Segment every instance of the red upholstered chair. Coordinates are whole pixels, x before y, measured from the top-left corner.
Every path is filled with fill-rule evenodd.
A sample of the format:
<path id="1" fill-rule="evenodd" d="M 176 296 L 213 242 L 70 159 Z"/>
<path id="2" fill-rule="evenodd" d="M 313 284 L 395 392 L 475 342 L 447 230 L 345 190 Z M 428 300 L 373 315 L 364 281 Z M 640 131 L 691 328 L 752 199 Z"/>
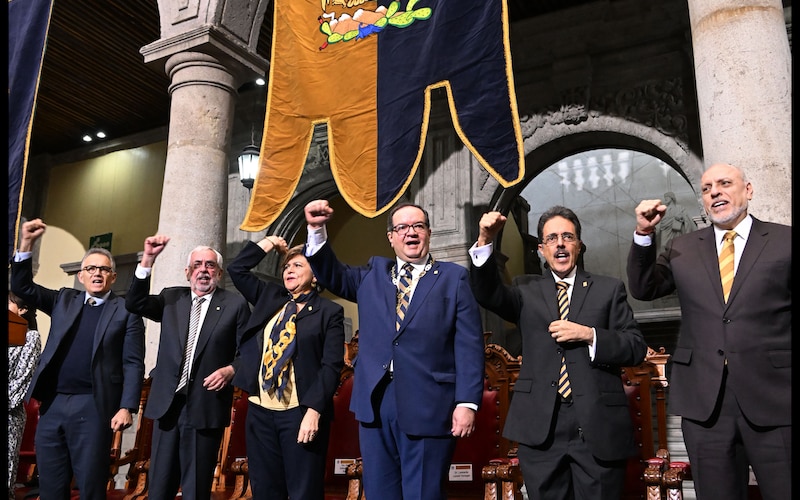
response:
<path id="1" fill-rule="evenodd" d="M 485 485 L 483 477 L 483 467 L 496 457 L 507 457 L 514 444 L 503 437 L 502 432 L 509 406 L 513 386 L 517 379 L 521 363 L 520 358 L 511 356 L 501 345 L 490 343 L 484 348 L 485 360 L 485 373 L 483 397 L 480 408 L 476 415 L 475 430 L 470 437 L 458 439 L 451 463 L 451 472 L 447 486 L 448 499 L 479 498 L 484 495 Z"/>
<path id="2" fill-rule="evenodd" d="M 655 456 L 655 443 L 657 438 L 658 449 L 666 448 L 666 395 L 665 390 L 668 384 L 665 373 L 665 367 L 669 356 L 662 347 L 658 352 L 649 348 L 644 362 L 636 367 L 624 367 L 621 376 L 625 392 L 628 397 L 630 413 L 634 429 L 634 440 L 639 448 L 639 455 L 628 460 L 626 477 L 622 499 L 627 500 L 640 500 L 645 493 L 650 494 L 649 487 L 653 485 L 652 478 L 648 486 L 645 476 L 646 470 L 655 464 L 649 460 Z M 654 494 L 656 489 L 650 488 Z M 659 487 L 658 495 L 662 494 Z M 652 468 L 648 474 L 653 473 Z"/>
<path id="3" fill-rule="evenodd" d="M 16 482 L 24 484 L 29 484 L 38 480 L 38 473 L 36 467 L 36 461 L 34 445 L 34 441 L 35 433 L 39 418 L 39 408 L 40 404 L 38 400 L 31 398 L 28 403 L 24 403 L 26 414 L 26 422 L 21 442 L 20 453 Z"/>
<path id="4" fill-rule="evenodd" d="M 245 425 L 248 407 L 248 400 L 249 394 L 239 388 L 235 388 L 232 405 L 230 425 L 226 428 L 220 448 L 219 462 L 212 487 L 212 499 L 232 499 L 250 498 L 252 495 L 249 484 L 248 470 L 243 467 L 247 455 Z"/>
<path id="5" fill-rule="evenodd" d="M 325 470 L 325 500 L 343 500 L 347 497 L 349 482 L 346 472 L 347 466 L 354 463 L 360 455 L 359 438 L 359 425 L 349 407 L 353 382 L 353 365 L 346 364 L 341 373 L 339 385 L 334 396 L 334 419 L 332 423 Z"/>

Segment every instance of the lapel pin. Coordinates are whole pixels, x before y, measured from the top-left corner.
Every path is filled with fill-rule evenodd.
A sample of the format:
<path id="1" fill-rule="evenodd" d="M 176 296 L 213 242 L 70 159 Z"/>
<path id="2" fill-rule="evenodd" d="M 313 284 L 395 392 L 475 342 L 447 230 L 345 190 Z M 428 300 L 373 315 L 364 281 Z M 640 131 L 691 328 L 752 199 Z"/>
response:
<path id="1" fill-rule="evenodd" d="M 582 285 L 584 288 L 588 286 L 588 284 L 585 280 L 584 282 L 583 280 Z"/>
<path id="2" fill-rule="evenodd" d="M 435 269 L 433 274 L 436 275 L 437 275 L 439 271 L 438 272 L 438 268 L 436 271 Z"/>
<path id="3" fill-rule="evenodd" d="M 216 310 L 219 311 L 220 309 L 220 307 L 218 306 L 216 306 Z"/>

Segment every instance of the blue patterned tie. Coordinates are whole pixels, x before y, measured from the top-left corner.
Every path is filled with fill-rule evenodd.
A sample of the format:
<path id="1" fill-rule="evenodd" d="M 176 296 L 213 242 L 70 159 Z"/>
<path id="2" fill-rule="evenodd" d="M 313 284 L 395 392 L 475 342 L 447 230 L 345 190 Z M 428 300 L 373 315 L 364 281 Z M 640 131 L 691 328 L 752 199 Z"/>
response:
<path id="1" fill-rule="evenodd" d="M 567 290 L 569 285 L 566 281 L 557 282 L 558 291 L 557 295 L 560 319 L 565 320 L 567 319 L 569 311 L 569 302 Z M 559 377 L 558 388 L 558 393 L 565 399 L 571 395 L 571 388 L 568 376 L 566 360 L 563 354 L 562 355 Z"/>
<path id="2" fill-rule="evenodd" d="M 412 273 L 413 267 L 410 263 L 406 263 L 402 268 L 403 272 L 400 274 L 398 282 L 398 297 L 396 309 L 397 313 L 396 324 L 396 328 L 398 331 L 405 316 L 410 300 L 410 285 L 412 281 Z"/>

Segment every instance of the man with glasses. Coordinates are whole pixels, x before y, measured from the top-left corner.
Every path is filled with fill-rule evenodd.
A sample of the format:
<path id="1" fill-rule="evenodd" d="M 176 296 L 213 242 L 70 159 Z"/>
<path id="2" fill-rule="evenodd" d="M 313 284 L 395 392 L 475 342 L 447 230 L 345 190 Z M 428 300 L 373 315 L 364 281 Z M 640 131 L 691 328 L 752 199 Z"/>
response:
<path id="1" fill-rule="evenodd" d="M 35 308 L 51 316 L 50 332 L 26 396 L 26 402 L 32 397 L 40 401 L 40 414 L 35 437 L 37 466 L 39 474 L 39 495 L 42 500 L 69 498 L 73 477 L 83 499 L 105 499 L 110 463 L 110 454 L 113 431 L 122 430 L 132 425 L 132 416 L 138 409 L 144 372 L 144 329 L 141 317 L 126 310 L 124 300 L 110 290 L 117 277 L 113 256 L 106 249 L 90 248 L 84 256 L 76 277 L 86 290 L 67 288 L 51 290 L 33 282 L 32 256 L 34 243 L 44 234 L 47 227 L 40 218 L 22 224 L 19 247 L 11 263 L 11 291 Z"/>
<path id="2" fill-rule="evenodd" d="M 314 200 L 305 206 L 308 235 L 305 253 L 320 284 L 338 296 L 359 304 L 359 351 L 355 363 L 354 383 L 350 407 L 360 424 L 359 438 L 363 462 L 364 493 L 367 498 L 386 500 L 441 500 L 446 498 L 445 487 L 456 438 L 467 437 L 473 432 L 475 415 L 482 397 L 484 366 L 484 347 L 479 309 L 469 288 L 467 270 L 456 264 L 434 260 L 429 251 L 431 231 L 427 212 L 419 206 L 406 203 L 399 205 L 389 212 L 386 236 L 395 253 L 395 258 L 372 257 L 366 266 L 352 267 L 339 262 L 327 241 L 326 224 L 334 212 L 326 200 Z"/>
<path id="3" fill-rule="evenodd" d="M 250 314 L 249 306 L 242 296 L 218 287 L 223 275 L 223 258 L 219 252 L 207 246 L 198 246 L 189 253 L 185 272 L 190 285 L 165 288 L 156 295 L 150 295 L 150 275 L 157 256 L 165 249 L 170 238 L 161 234 L 145 238 L 142 259 L 136 269 L 126 300 L 127 309 L 161 324 L 161 329 L 156 364 L 151 372 L 152 384 L 144 415 L 156 421 L 153 432 L 149 473 L 149 500 L 173 500 L 180 489 L 184 498 L 195 500 L 209 499 L 220 445 L 225 428 L 230 422 L 233 388 L 230 383 L 235 371 L 233 364 L 238 345 Z"/>
<path id="4" fill-rule="evenodd" d="M 546 261 L 544 275 L 528 275 L 516 287 L 503 284 L 492 243 L 508 219 L 499 212 L 485 213 L 480 220 L 478 240 L 469 251 L 472 260 L 471 285 L 479 304 L 518 326 L 522 339 L 522 365 L 503 432 L 506 438 L 519 443 L 518 456 L 527 491 L 531 498 L 554 500 L 579 499 L 617 500 L 622 497 L 627 458 L 637 454 L 634 443 L 632 423 L 620 376 L 620 367 L 639 365 L 645 358 L 647 347 L 627 301 L 625 287 L 620 279 L 588 273 L 578 263 L 582 250 L 580 221 L 573 211 L 556 205 L 543 213 L 538 222 L 539 251 Z"/>

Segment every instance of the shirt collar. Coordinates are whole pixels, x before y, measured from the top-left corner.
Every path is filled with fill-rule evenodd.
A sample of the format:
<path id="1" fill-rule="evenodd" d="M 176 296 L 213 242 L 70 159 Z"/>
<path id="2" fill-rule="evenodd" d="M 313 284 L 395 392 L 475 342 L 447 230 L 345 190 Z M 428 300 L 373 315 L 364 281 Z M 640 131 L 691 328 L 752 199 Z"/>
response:
<path id="1" fill-rule="evenodd" d="M 202 296 L 203 297 L 205 302 L 210 302 L 211 299 L 216 289 L 215 290 Z M 189 292 L 193 303 L 194 299 L 198 297 L 198 296 L 193 290 Z"/>
<path id="2" fill-rule="evenodd" d="M 422 271 L 427 265 L 429 260 L 429 256 L 426 256 L 425 260 L 420 264 L 413 263 L 409 262 L 403 260 L 396 256 L 396 269 L 401 270 L 406 263 L 408 263 L 412 265 L 414 269 L 414 274 Z"/>
<path id="3" fill-rule="evenodd" d="M 746 241 L 752 228 L 753 221 L 752 216 L 749 214 L 733 228 L 737 235 L 736 238 L 742 237 Z M 725 234 L 728 230 L 719 228 L 714 224 L 715 240 L 719 246 L 721 245 Z"/>
<path id="4" fill-rule="evenodd" d="M 562 278 L 557 275 L 551 271 L 551 273 L 556 283 L 560 281 L 563 281 L 569 284 L 570 287 L 573 287 L 575 282 L 577 271 L 577 266 L 575 266 L 566 277 Z"/>
<path id="5" fill-rule="evenodd" d="M 95 297 L 91 295 L 87 292 L 85 292 L 84 299 L 84 304 L 87 304 L 86 303 L 90 297 L 92 297 L 96 300 L 95 306 L 99 306 L 103 304 L 108 300 L 111 293 L 111 291 L 107 291 L 102 297 Z"/>

